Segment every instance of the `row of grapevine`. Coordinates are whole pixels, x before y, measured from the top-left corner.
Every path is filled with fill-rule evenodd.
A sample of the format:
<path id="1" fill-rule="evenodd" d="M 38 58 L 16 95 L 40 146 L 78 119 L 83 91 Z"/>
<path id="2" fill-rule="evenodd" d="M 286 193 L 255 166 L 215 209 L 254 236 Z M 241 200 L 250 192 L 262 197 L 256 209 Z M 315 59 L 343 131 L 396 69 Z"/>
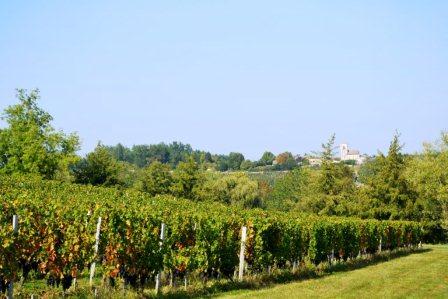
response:
<path id="1" fill-rule="evenodd" d="M 160 270 L 168 271 L 180 277 L 188 273 L 206 278 L 221 277 L 232 277 L 237 267 L 242 225 L 247 226 L 247 238 L 245 255 L 246 267 L 255 273 L 274 265 L 281 267 L 308 259 L 317 264 L 328 259 L 330 255 L 336 259 L 344 260 L 355 257 L 359 254 L 374 254 L 380 248 L 391 250 L 399 247 L 414 246 L 420 241 L 421 228 L 417 223 L 401 221 L 383 221 L 325 217 L 268 212 L 260 210 L 241 211 L 223 205 L 210 203 L 194 203 L 190 201 L 171 197 L 149 197 L 136 191 L 82 186 L 20 177 L 0 176 L 0 284 L 0 288 L 9 282 L 18 280 L 20 275 L 25 278 L 31 269 L 43 274 L 50 284 L 61 285 L 65 288 L 69 287 L 72 280 L 95 261 L 94 243 L 98 217 L 102 217 L 98 258 L 113 285 L 118 277 L 134 287 L 152 280 Z M 13 215 L 19 215 L 19 234 L 13 234 L 11 222 Z M 167 232 L 162 244 L 160 237 L 161 223 L 166 223 Z"/>

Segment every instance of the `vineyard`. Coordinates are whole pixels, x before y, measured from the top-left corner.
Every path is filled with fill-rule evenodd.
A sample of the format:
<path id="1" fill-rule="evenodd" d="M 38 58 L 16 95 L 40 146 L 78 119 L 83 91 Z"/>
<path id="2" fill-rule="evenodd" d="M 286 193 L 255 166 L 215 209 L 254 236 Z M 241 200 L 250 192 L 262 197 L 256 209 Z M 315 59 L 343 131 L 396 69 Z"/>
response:
<path id="1" fill-rule="evenodd" d="M 175 277 L 194 276 L 204 279 L 223 278 L 233 279 L 238 271 L 242 226 L 247 227 L 247 238 L 243 252 L 246 273 L 260 273 L 271 267 L 283 268 L 297 266 L 306 260 L 316 264 L 327 261 L 344 261 L 361 255 L 374 254 L 379 251 L 415 246 L 420 242 L 421 228 L 416 222 L 395 221 L 360 220 L 355 218 L 337 218 L 269 212 L 258 210 L 238 210 L 224 205 L 178 199 L 170 196 L 150 197 L 136 191 L 84 186 L 20 177 L 0 176 L 0 286 L 0 291 L 5 292 L 10 282 L 27 281 L 30 271 L 40 273 L 42 279 L 46 279 L 48 284 L 55 287 L 69 288 L 82 271 L 89 268 L 95 262 L 104 269 L 105 281 L 112 286 L 121 281 L 133 287 L 153 284 L 158 274 L 162 272 Z M 15 214 L 18 218 L 18 232 L 14 232 L 12 222 Z M 97 254 L 95 248 L 98 223 L 100 228 Z M 161 238 L 162 223 L 165 227 L 165 237 Z"/>

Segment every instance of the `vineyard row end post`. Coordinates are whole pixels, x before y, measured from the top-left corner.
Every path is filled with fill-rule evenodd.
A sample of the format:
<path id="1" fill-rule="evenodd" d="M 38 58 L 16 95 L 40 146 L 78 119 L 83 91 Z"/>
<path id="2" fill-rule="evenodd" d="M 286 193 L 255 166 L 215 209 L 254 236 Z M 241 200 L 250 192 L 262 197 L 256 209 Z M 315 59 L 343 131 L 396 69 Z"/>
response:
<path id="1" fill-rule="evenodd" d="M 19 215 L 13 215 L 12 225 L 13 227 L 13 234 L 16 235 L 18 234 L 19 227 L 18 216 Z M 8 299 L 13 299 L 14 293 L 14 285 L 13 278 L 12 278 L 8 285 L 7 296 Z"/>

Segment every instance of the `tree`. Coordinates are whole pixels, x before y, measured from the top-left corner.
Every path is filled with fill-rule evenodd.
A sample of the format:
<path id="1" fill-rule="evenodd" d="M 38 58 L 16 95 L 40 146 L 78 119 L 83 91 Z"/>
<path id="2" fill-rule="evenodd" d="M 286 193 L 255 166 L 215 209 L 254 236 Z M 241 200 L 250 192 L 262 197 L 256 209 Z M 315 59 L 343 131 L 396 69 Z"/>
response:
<path id="1" fill-rule="evenodd" d="M 140 177 L 140 173 L 143 171 L 135 165 L 131 163 L 123 161 L 116 161 L 116 164 L 118 171 L 117 177 L 118 185 L 122 186 L 126 188 L 132 188 Z"/>
<path id="2" fill-rule="evenodd" d="M 193 151 L 190 145 L 188 144 L 184 144 L 180 142 L 173 142 L 167 146 L 169 155 L 169 162 L 170 164 L 173 168 L 177 166 L 179 162 L 184 161 L 186 161 L 190 156 L 194 156 Z"/>
<path id="3" fill-rule="evenodd" d="M 238 172 L 234 173 L 209 175 L 206 181 L 200 191 L 202 200 L 217 201 L 231 205 L 238 206 L 242 208 L 250 208 L 261 207 L 262 203 L 258 188 L 258 182 L 251 180 L 245 173 Z"/>
<path id="4" fill-rule="evenodd" d="M 106 146 L 106 148 L 117 161 L 121 161 L 131 163 L 135 162 L 134 161 L 133 152 L 129 148 L 125 146 L 120 143 L 119 143 L 115 146 Z"/>
<path id="5" fill-rule="evenodd" d="M 207 163 L 212 163 L 213 161 L 212 156 L 210 152 L 206 152 L 202 153 L 204 154 L 204 162 Z"/>
<path id="6" fill-rule="evenodd" d="M 120 144 L 113 146 L 107 146 L 107 148 L 117 161 L 125 161 L 136 165 L 141 168 L 145 167 L 153 161 L 158 161 L 164 164 L 168 164 L 174 169 L 180 161 L 186 161 L 188 157 L 193 156 L 197 162 L 201 162 L 201 158 L 206 163 L 211 163 L 212 159 L 211 154 L 196 150 L 194 152 L 189 144 L 185 144 L 175 141 L 174 143 L 168 144 L 163 143 L 147 145 L 135 145 L 130 149 Z"/>
<path id="7" fill-rule="evenodd" d="M 255 163 L 249 160 L 245 160 L 241 163 L 240 168 L 241 170 L 245 170 L 246 171 L 254 167 L 255 165 Z"/>
<path id="8" fill-rule="evenodd" d="M 119 169 L 116 161 L 105 147 L 99 143 L 93 152 L 90 153 L 71 168 L 75 179 L 75 183 L 85 184 L 109 186 L 115 185 L 119 183 L 118 175 L 119 173 Z"/>
<path id="9" fill-rule="evenodd" d="M 275 166 L 276 170 L 290 170 L 298 166 L 297 161 L 295 160 L 293 155 L 289 152 L 285 152 L 278 155 L 275 160 L 276 164 Z"/>
<path id="10" fill-rule="evenodd" d="M 367 181 L 364 190 L 367 196 L 369 203 L 364 203 L 365 211 L 369 216 L 379 219 L 397 219 L 418 220 L 422 217 L 416 202 L 416 193 L 411 187 L 405 176 L 406 163 L 405 158 L 401 152 L 402 146 L 399 141 L 399 136 L 397 133 L 391 142 L 387 157 L 381 153 L 376 157 L 377 161 L 375 162 L 376 168 L 374 171 L 375 174 Z"/>
<path id="11" fill-rule="evenodd" d="M 422 216 L 423 220 L 430 221 L 439 222 L 446 231 L 448 231 L 448 142 L 448 132 L 442 132 L 440 140 L 433 144 L 425 144 L 424 152 L 420 155 L 418 155 L 411 159 L 406 170 L 405 174 L 413 189 L 417 192 L 419 205 L 423 207 L 422 212 Z"/>
<path id="12" fill-rule="evenodd" d="M 373 158 L 369 158 L 361 164 L 357 173 L 357 180 L 362 184 L 366 184 L 372 177 L 376 175 L 378 168 L 378 160 Z"/>
<path id="13" fill-rule="evenodd" d="M 170 189 L 173 182 L 173 178 L 170 172 L 171 170 L 169 166 L 158 161 L 154 161 L 147 167 L 143 171 L 141 177 L 137 183 L 137 189 L 144 192 L 148 193 L 153 196 L 159 194 L 166 194 L 170 193 Z"/>
<path id="14" fill-rule="evenodd" d="M 186 162 L 180 162 L 177 167 L 173 172 L 173 183 L 170 189 L 172 193 L 176 196 L 191 199 L 197 199 L 197 192 L 202 182 L 202 177 L 200 172 L 198 166 L 193 157 L 189 157 Z"/>
<path id="15" fill-rule="evenodd" d="M 213 163 L 213 159 L 211 154 L 209 152 L 195 151 L 194 154 L 197 158 L 199 164 L 202 170 L 206 170 L 215 168 Z"/>
<path id="16" fill-rule="evenodd" d="M 267 151 L 265 151 L 262 156 L 258 162 L 259 167 L 260 166 L 263 166 L 272 165 L 275 159 L 275 155 L 271 152 Z"/>
<path id="17" fill-rule="evenodd" d="M 17 96 L 19 103 L 6 108 L 2 117 L 6 122 L 8 126 L 0 131 L 0 172 L 9 174 L 14 173 L 26 173 L 37 174 L 48 179 L 59 178 L 67 179 L 67 167 L 77 161 L 76 151 L 79 149 L 79 137 L 75 134 L 65 135 L 62 131 L 57 131 L 51 126 L 52 116 L 37 105 L 38 101 L 40 97 L 38 88 L 28 93 L 25 89 L 17 89 Z"/>
<path id="18" fill-rule="evenodd" d="M 216 169 L 219 171 L 225 171 L 229 170 L 229 167 L 228 156 L 222 155 L 218 155 L 216 159 Z"/>
<path id="19" fill-rule="evenodd" d="M 139 167 L 143 167 L 147 166 L 150 162 L 148 158 L 150 154 L 150 151 L 149 146 L 145 145 L 134 145 L 132 148 L 133 163 Z"/>
<path id="20" fill-rule="evenodd" d="M 321 175 L 319 179 L 319 188 L 322 193 L 328 195 L 334 195 L 334 189 L 336 178 L 336 172 L 335 165 L 333 162 L 333 150 L 335 139 L 335 135 L 333 134 L 328 141 L 324 144 L 322 144 L 322 150 L 320 158 L 321 158 Z"/>
<path id="21" fill-rule="evenodd" d="M 303 168 L 294 169 L 276 182 L 274 186 L 268 206 L 278 209 L 285 210 L 295 209 L 304 212 L 326 215 L 349 215 L 352 209 L 351 204 L 355 197 L 356 191 L 354 180 L 354 173 L 346 164 L 333 162 L 333 149 L 335 137 L 333 134 L 326 144 L 322 144 L 322 152 L 320 153 L 321 165 L 319 169 Z"/>
<path id="22" fill-rule="evenodd" d="M 240 167 L 242 163 L 245 159 L 243 154 L 234 152 L 232 152 L 229 154 L 228 161 L 229 169 L 232 170 L 240 170 Z"/>
<path id="23" fill-rule="evenodd" d="M 288 173 L 279 179 L 275 181 L 272 191 L 266 204 L 270 208 L 280 210 L 287 211 L 293 208 L 305 195 L 308 187 L 310 183 L 309 180 L 310 176 L 309 172 L 301 168 L 297 168 Z"/>

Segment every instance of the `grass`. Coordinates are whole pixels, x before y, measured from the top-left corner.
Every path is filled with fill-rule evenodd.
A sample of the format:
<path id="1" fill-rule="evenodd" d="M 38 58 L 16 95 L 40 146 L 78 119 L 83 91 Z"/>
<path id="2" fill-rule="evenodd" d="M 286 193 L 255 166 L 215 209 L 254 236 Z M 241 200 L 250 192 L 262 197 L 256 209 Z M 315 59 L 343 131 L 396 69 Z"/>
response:
<path id="1" fill-rule="evenodd" d="M 219 294 L 218 298 L 343 298 L 448 298 L 448 245 L 427 245 L 428 250 L 395 259 L 382 263 L 378 263 L 351 271 L 342 271 L 312 279 L 291 283 L 279 285 L 260 290 L 240 290 Z"/>
<path id="2" fill-rule="evenodd" d="M 152 287 L 148 285 L 145 289 L 135 290 L 118 286 L 114 288 L 109 288 L 104 286 L 101 279 L 102 273 L 97 273 L 95 284 L 98 298 L 196 298 L 200 297 L 243 298 L 304 298 L 308 297 L 333 298 L 364 298 L 369 297 L 380 298 L 448 298 L 448 245 L 427 245 L 423 248 L 416 251 L 402 250 L 387 252 L 370 257 L 359 258 L 342 263 L 337 263 L 333 265 L 323 264 L 317 267 L 309 263 L 293 273 L 288 269 L 274 269 L 270 275 L 262 274 L 247 276 L 243 282 L 232 281 L 224 279 L 205 282 L 191 280 L 186 290 L 181 286 L 173 288 L 168 286 L 166 280 L 159 296 L 155 294 Z M 71 289 L 64 294 L 60 288 L 51 288 L 47 287 L 44 280 L 32 279 L 21 286 L 17 285 L 16 295 L 26 298 L 33 294 L 38 298 L 58 298 L 62 296 L 69 298 L 95 298 L 95 293 L 88 285 L 88 272 L 79 277 L 77 289 Z"/>

